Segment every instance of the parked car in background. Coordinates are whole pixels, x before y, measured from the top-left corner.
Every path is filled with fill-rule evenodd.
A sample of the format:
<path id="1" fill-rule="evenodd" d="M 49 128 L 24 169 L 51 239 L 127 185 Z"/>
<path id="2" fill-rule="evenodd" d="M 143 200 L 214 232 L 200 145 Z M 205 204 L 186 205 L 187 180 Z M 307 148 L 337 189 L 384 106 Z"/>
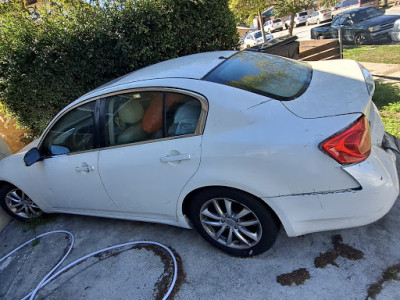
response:
<path id="1" fill-rule="evenodd" d="M 330 21 L 331 21 L 331 10 L 329 9 L 324 9 L 312 13 L 308 18 L 306 22 L 306 25 L 313 24 L 319 24 L 323 22 Z"/>
<path id="2" fill-rule="evenodd" d="M 390 34 L 393 30 L 394 22 L 398 19 L 400 19 L 400 15 L 385 15 L 375 7 L 364 7 L 355 9 L 336 15 L 331 24 L 328 24 L 317 27 L 311 28 L 311 39 L 323 39 L 338 38 L 338 30 L 342 29 L 343 42 L 358 45 L 362 45 L 385 39 L 391 39 Z"/>
<path id="3" fill-rule="evenodd" d="M 400 42 L 400 19 L 398 20 L 394 23 L 393 31 L 391 33 L 391 37 L 392 41 Z"/>
<path id="4" fill-rule="evenodd" d="M 248 51 L 221 51 L 196 54 L 166 61 L 133 72 L 110 82 L 84 95 L 64 108 L 50 123 L 40 138 L 17 153 L 0 160 L 0 205 L 13 217 L 22 220 L 32 220 L 44 212 L 79 214 L 168 224 L 188 228 L 193 227 L 212 245 L 232 255 L 247 257 L 263 253 L 275 243 L 281 225 L 290 237 L 313 232 L 361 226 L 378 220 L 390 210 L 399 194 L 399 186 L 393 145 L 389 141 L 377 109 L 371 100 L 374 90 L 374 82 L 370 73 L 355 61 L 347 60 L 301 62 L 263 53 Z"/>
<path id="5" fill-rule="evenodd" d="M 304 12 L 300 12 L 295 14 L 294 21 L 294 27 L 305 24 L 308 18 L 308 14 L 305 10 Z M 285 27 L 287 30 L 290 26 L 290 19 L 291 21 L 290 15 L 285 22 Z"/>
<path id="6" fill-rule="evenodd" d="M 256 31 L 253 29 L 249 29 L 248 31 L 244 33 L 242 37 L 239 39 L 239 43 L 237 44 L 242 45 L 244 44 L 244 41 L 248 34 L 251 34 L 249 33 Z"/>
<path id="7" fill-rule="evenodd" d="M 343 0 L 336 6 L 334 8 L 332 12 L 332 17 L 340 13 L 356 8 L 369 6 L 378 7 L 379 3 L 379 0 Z"/>
<path id="8" fill-rule="evenodd" d="M 264 43 L 262 35 L 261 30 L 257 30 L 248 34 L 247 35 L 244 40 L 243 46 L 246 48 L 252 47 L 256 45 Z M 274 39 L 273 35 L 267 32 L 265 32 L 265 36 L 267 41 L 273 40 Z"/>
<path id="9" fill-rule="evenodd" d="M 281 19 L 280 18 L 276 18 L 276 19 L 266 21 L 264 24 L 264 30 L 267 32 L 272 32 L 280 30 L 283 30 L 283 23 Z"/>

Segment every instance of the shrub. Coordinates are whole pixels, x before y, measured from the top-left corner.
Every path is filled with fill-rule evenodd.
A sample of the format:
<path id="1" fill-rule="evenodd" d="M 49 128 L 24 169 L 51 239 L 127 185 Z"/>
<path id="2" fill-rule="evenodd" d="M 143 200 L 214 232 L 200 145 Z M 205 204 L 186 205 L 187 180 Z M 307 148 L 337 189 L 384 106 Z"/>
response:
<path id="1" fill-rule="evenodd" d="M 238 42 L 234 18 L 228 8 L 228 0 L 118 0 L 110 3 L 91 2 L 91 4 L 77 1 L 52 2 L 29 11 L 22 2 L 10 2 L 0 5 L 0 99 L 8 111 L 12 113 L 20 124 L 30 129 L 36 137 L 60 109 L 84 93 L 112 79 L 142 67 L 175 57 L 207 51 L 233 49 Z"/>

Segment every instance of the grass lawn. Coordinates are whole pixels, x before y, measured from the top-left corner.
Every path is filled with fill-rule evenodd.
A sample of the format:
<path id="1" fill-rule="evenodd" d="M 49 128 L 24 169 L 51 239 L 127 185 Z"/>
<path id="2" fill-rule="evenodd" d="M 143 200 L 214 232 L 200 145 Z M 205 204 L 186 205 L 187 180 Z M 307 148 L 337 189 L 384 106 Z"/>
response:
<path id="1" fill-rule="evenodd" d="M 379 83 L 376 83 L 376 89 L 373 98 L 374 102 L 378 108 L 386 128 L 386 131 L 400 139 L 400 85 Z"/>
<path id="2" fill-rule="evenodd" d="M 369 45 L 367 46 L 345 46 L 343 50 L 343 58 L 347 59 L 351 59 L 363 62 L 383 63 L 394 64 L 400 64 L 400 45 Z"/>

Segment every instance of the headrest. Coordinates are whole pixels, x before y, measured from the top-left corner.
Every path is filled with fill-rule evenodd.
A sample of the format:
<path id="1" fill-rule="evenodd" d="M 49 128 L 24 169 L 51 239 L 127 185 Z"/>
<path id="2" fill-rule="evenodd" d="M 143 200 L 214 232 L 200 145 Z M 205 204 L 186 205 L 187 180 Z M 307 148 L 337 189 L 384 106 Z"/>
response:
<path id="1" fill-rule="evenodd" d="M 119 116 L 121 121 L 125 123 L 132 124 L 134 124 L 138 122 L 142 119 L 144 114 L 144 110 L 142 105 L 136 101 L 128 101 L 121 106 L 118 111 Z"/>

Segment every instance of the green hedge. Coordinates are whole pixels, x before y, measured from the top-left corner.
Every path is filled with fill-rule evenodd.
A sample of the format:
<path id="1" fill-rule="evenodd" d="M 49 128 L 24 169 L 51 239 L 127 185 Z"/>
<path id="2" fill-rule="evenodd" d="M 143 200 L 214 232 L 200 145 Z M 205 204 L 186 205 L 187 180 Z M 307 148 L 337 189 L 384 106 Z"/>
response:
<path id="1" fill-rule="evenodd" d="M 10 2 L 0 5 L 0 101 L 15 117 L 20 124 L 29 128 L 36 137 L 60 109 L 84 93 L 112 79 L 142 67 L 175 57 L 201 52 L 234 48 L 238 40 L 234 18 L 228 7 L 228 0 L 121 0 L 106 4 L 100 4 L 92 1 L 91 6 L 85 2 L 73 1 L 56 2 L 38 7 L 35 11 L 29 11 L 22 2 Z"/>

